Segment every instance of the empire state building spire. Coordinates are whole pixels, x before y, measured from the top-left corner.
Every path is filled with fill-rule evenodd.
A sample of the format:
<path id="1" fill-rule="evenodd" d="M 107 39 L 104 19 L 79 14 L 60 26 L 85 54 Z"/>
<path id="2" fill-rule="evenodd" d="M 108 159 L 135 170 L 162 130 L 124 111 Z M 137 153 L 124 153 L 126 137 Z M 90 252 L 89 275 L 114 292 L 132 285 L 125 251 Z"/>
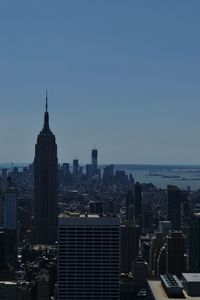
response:
<path id="1" fill-rule="evenodd" d="M 48 90 L 46 90 L 46 113 L 48 110 Z"/>
<path id="2" fill-rule="evenodd" d="M 49 120 L 48 105 L 48 92 L 46 89 L 46 102 L 45 107 L 46 111 L 45 109 L 44 119 L 44 123 L 42 131 L 42 133 L 51 134 L 52 134 L 52 133 L 49 126 Z"/>

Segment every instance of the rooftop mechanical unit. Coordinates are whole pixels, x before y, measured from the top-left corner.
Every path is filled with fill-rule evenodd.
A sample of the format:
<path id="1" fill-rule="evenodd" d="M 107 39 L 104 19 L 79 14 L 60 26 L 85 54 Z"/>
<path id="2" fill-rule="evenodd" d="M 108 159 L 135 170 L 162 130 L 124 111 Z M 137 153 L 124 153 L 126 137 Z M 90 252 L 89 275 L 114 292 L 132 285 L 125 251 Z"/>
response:
<path id="1" fill-rule="evenodd" d="M 170 274 L 165 274 L 160 276 L 162 285 L 169 298 L 185 298 L 183 292 L 183 287 L 181 283 L 178 279 L 177 276 Z"/>

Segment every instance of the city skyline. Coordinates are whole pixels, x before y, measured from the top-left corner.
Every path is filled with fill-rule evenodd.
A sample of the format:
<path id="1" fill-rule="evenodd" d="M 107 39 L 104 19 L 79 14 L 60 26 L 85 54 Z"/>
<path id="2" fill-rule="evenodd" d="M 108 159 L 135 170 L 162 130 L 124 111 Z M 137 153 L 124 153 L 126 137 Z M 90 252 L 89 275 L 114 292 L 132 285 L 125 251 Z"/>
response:
<path id="1" fill-rule="evenodd" d="M 0 5 L 0 136 L 1 143 L 0 158 L 0 298 L 6 300 L 161 300 L 183 298 L 187 300 L 200 299 L 200 143 L 199 137 L 200 121 L 200 95 L 199 80 L 200 60 L 199 19 L 200 1 L 176 0 L 171 1 L 157 0 L 59 0 L 9 1 L 1 0 Z"/>
<path id="2" fill-rule="evenodd" d="M 151 1 L 151 3 L 128 1 L 124 4 L 120 1 L 99 2 L 91 1 L 62 2 L 58 5 L 51 1 L 28 3 L 22 0 L 16 3 L 3 1 L 0 5 L 0 26 L 1 42 L 0 105 L 1 147 L 0 162 L 33 162 L 35 137 L 41 126 L 41 120 L 44 109 L 45 89 L 49 90 L 49 110 L 51 114 L 51 126 L 57 138 L 59 161 L 71 161 L 76 154 L 82 164 L 90 161 L 90 152 L 94 144 L 99 151 L 99 163 L 144 164 L 199 164 L 200 139 L 198 139 L 199 131 L 200 92 L 198 83 L 200 62 L 199 57 L 200 44 L 197 38 L 200 22 L 198 14 L 200 3 L 194 0 L 190 5 L 187 1 L 177 2 Z"/>

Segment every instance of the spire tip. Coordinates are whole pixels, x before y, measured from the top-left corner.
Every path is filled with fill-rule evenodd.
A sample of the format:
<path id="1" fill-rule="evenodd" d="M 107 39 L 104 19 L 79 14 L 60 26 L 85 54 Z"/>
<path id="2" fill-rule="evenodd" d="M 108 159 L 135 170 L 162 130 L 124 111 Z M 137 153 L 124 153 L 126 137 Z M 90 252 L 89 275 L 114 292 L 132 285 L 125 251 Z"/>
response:
<path id="1" fill-rule="evenodd" d="M 48 110 L 48 90 L 46 88 L 46 113 Z"/>

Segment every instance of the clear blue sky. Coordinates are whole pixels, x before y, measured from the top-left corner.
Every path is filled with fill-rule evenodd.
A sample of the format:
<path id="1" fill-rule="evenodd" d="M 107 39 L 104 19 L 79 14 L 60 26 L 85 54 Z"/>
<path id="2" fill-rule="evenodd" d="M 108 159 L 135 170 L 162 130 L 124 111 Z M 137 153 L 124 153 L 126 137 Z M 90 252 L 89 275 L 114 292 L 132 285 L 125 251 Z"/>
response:
<path id="1" fill-rule="evenodd" d="M 34 155 L 34 146 L 38 132 L 42 129 L 45 94 L 45 88 L 49 89 L 49 107 L 51 128 L 57 139 L 59 161 L 71 161 L 76 153 L 82 163 L 89 162 L 91 149 L 94 143 L 99 150 L 99 160 L 103 163 L 200 163 L 200 0 L 194 0 L 129 0 L 53 0 L 23 0 L 0 0 L 0 156 L 0 162 L 32 162 Z"/>

